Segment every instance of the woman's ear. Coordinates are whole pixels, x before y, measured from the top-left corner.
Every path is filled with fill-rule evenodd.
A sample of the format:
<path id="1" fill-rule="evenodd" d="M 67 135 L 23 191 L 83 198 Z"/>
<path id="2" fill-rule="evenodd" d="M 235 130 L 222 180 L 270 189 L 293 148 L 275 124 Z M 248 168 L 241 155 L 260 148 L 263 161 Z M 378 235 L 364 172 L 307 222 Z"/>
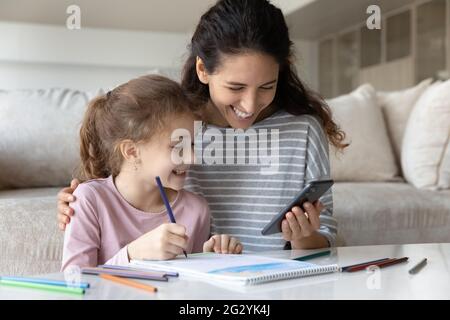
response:
<path id="1" fill-rule="evenodd" d="M 196 70 L 199 80 L 204 84 L 208 84 L 209 82 L 209 77 L 205 67 L 204 63 L 201 58 L 197 56 L 196 59 Z"/>

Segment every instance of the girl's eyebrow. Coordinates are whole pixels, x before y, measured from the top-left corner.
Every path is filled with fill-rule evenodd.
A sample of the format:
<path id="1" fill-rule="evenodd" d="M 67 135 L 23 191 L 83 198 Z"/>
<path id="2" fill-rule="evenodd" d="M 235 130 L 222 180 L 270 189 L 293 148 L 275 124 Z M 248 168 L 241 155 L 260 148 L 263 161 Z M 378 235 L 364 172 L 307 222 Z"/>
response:
<path id="1" fill-rule="evenodd" d="M 240 86 L 246 86 L 246 84 L 237 82 L 225 82 L 229 85 Z M 278 81 L 276 80 L 278 79 L 274 79 L 274 80 L 268 82 L 261 85 L 262 86 L 264 86 L 272 84 Z"/>

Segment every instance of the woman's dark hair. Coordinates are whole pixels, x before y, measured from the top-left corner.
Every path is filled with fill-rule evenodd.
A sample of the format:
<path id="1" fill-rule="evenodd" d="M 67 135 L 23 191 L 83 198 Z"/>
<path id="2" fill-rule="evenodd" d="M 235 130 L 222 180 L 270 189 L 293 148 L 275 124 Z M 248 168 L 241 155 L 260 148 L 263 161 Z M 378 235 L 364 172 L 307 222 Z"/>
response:
<path id="1" fill-rule="evenodd" d="M 222 54 L 237 54 L 254 51 L 270 55 L 278 62 L 280 68 L 276 94 L 273 103 L 293 115 L 309 114 L 319 116 L 329 141 L 338 149 L 343 149 L 347 145 L 343 143 L 345 134 L 332 119 L 331 110 L 320 96 L 306 87 L 297 76 L 294 64 L 293 43 L 290 39 L 288 29 L 282 11 L 266 0 L 220 0 L 202 16 L 192 38 L 189 48 L 189 56 L 184 66 L 181 86 L 204 104 L 209 100 L 209 93 L 208 86 L 202 83 L 198 78 L 196 70 L 196 61 L 197 57 L 201 58 L 208 73 L 212 74 L 219 67 Z"/>

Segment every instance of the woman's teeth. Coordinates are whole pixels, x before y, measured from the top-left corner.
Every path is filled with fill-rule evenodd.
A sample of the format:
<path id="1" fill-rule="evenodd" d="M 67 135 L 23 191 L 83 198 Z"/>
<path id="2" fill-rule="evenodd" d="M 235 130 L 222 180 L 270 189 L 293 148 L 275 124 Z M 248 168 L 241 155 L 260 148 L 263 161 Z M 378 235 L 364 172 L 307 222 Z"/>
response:
<path id="1" fill-rule="evenodd" d="M 233 106 L 232 107 L 235 113 L 238 117 L 238 118 L 242 119 L 246 119 L 252 116 L 254 114 L 252 113 L 246 113 L 239 110 Z"/>
<path id="2" fill-rule="evenodd" d="M 185 173 L 187 171 L 183 170 L 176 169 L 172 171 L 174 172 L 174 173 L 178 175 L 181 175 Z"/>

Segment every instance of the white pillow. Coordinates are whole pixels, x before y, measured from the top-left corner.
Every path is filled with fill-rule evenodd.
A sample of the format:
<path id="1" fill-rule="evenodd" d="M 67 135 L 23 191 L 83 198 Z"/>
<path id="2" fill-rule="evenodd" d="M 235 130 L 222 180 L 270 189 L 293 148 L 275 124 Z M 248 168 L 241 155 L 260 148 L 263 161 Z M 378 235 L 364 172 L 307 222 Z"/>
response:
<path id="1" fill-rule="evenodd" d="M 375 89 L 370 84 L 364 84 L 350 94 L 338 97 L 327 101 L 333 113 L 334 120 L 346 134 L 346 142 L 350 142 L 350 146 L 344 149 L 344 155 L 340 154 L 336 155 L 335 149 L 331 147 L 330 157 L 331 175 L 334 180 L 339 181 L 387 181 L 400 180 L 397 176 L 398 170 L 382 113 L 381 109 L 378 105 Z"/>
<path id="2" fill-rule="evenodd" d="M 385 118 L 389 136 L 393 147 L 397 162 L 399 165 L 401 162 L 401 149 L 404 133 L 409 116 L 416 102 L 423 92 L 428 88 L 432 81 L 430 77 L 429 79 L 424 80 L 414 87 L 402 91 L 384 92 L 377 92 L 378 102 L 383 112 Z"/>
<path id="3" fill-rule="evenodd" d="M 63 186 L 69 183 L 79 158 L 79 129 L 87 102 L 99 92 L 89 93 L 65 89 L 49 89 L 45 90 L 28 90 L 0 91 L 0 188 L 14 188 L 56 186 Z"/>
<path id="4" fill-rule="evenodd" d="M 448 188 L 450 181 L 448 181 L 448 173 L 449 153 L 448 149 L 450 130 L 450 79 L 448 81 L 431 85 L 423 94 L 419 99 L 413 109 L 407 124 L 402 149 L 402 165 L 406 180 L 418 188 L 430 189 L 434 190 L 437 189 Z M 445 177 L 447 171 L 447 177 Z"/>

